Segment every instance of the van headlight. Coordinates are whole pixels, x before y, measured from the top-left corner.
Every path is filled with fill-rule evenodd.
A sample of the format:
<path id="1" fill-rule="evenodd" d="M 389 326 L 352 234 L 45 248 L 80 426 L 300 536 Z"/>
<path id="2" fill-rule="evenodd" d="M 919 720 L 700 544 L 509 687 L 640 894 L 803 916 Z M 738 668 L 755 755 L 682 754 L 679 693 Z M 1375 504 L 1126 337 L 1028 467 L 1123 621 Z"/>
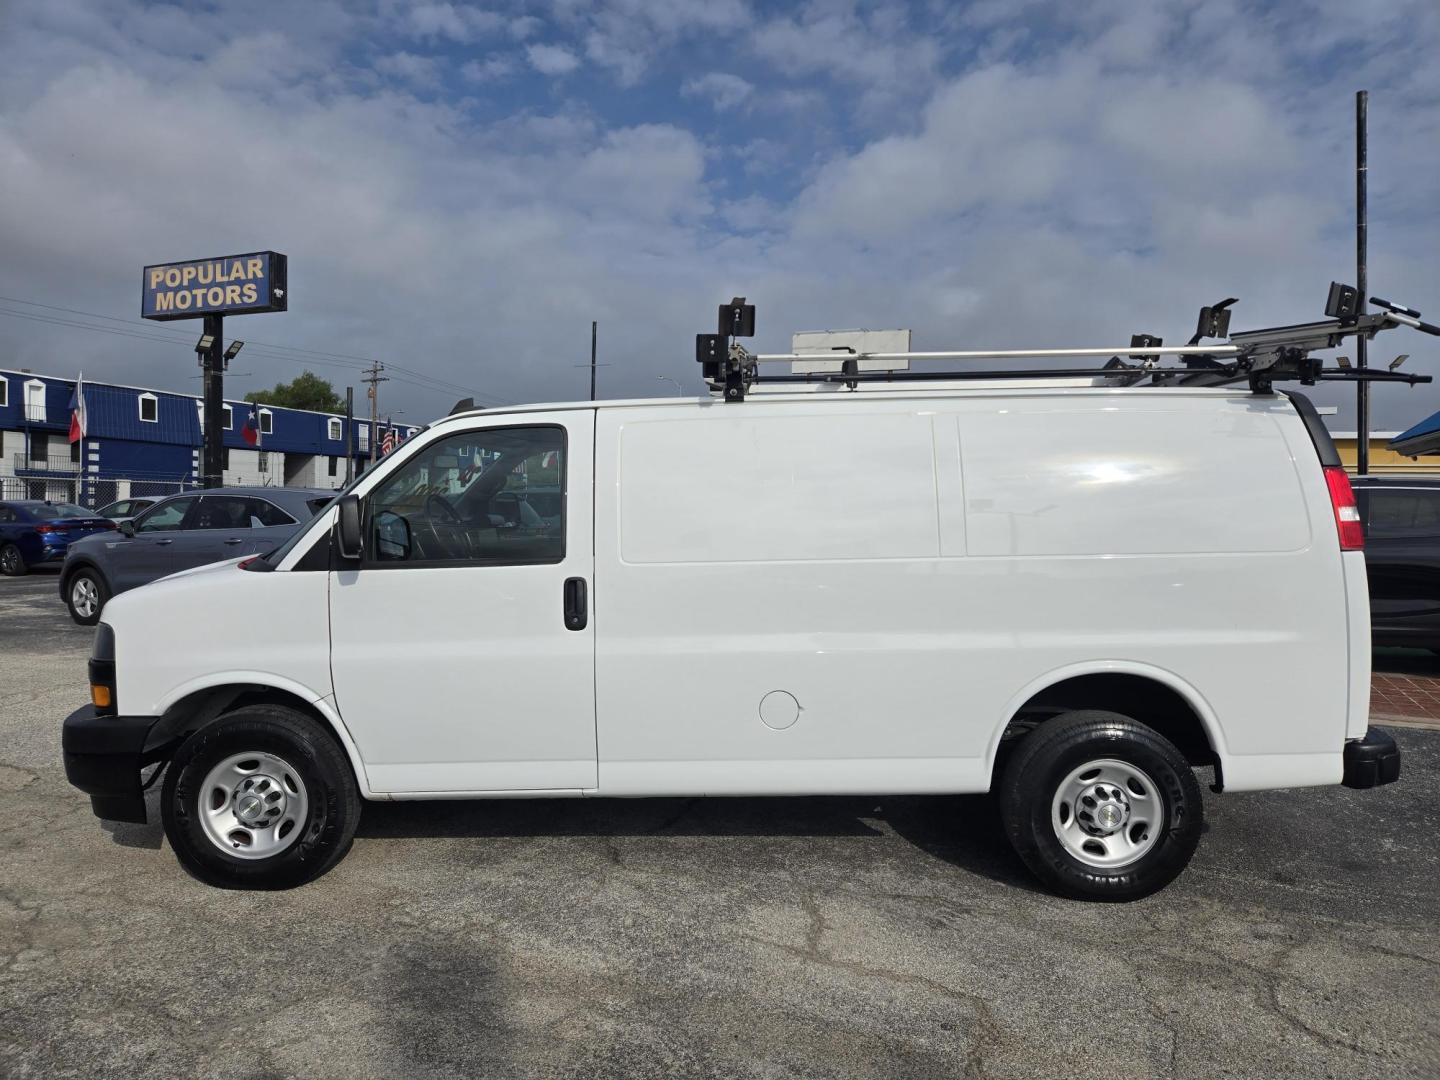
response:
<path id="1" fill-rule="evenodd" d="M 112 627 L 102 621 L 97 625 L 95 639 L 88 665 L 91 700 L 98 715 L 117 715 L 115 655 L 115 635 Z"/>

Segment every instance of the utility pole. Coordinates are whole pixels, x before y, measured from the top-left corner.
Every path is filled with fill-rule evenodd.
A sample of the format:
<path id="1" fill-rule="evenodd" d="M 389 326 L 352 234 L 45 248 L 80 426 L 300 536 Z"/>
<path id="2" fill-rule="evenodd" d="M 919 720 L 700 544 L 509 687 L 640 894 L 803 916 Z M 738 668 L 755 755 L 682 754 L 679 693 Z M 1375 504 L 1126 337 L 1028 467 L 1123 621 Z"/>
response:
<path id="1" fill-rule="evenodd" d="M 1368 91 L 1361 90 L 1356 93 L 1356 201 L 1357 315 L 1363 317 L 1368 310 L 1367 253 L 1367 129 Z M 1358 334 L 1355 339 L 1357 368 L 1361 375 L 1357 385 L 1357 447 L 1356 468 L 1359 475 L 1367 475 L 1369 470 L 1370 404 L 1370 387 L 1363 374 L 1367 367 L 1368 357 L 1368 343 L 1365 334 Z"/>
<path id="2" fill-rule="evenodd" d="M 592 321 L 592 335 L 590 361 L 590 401 L 596 400 L 596 376 L 597 366 L 596 362 L 597 352 L 597 321 Z"/>
<path id="3" fill-rule="evenodd" d="M 381 376 L 380 372 L 384 370 L 383 364 L 373 360 L 368 375 L 362 380 L 370 385 L 367 392 L 370 402 L 370 439 L 369 443 L 370 463 L 372 468 L 376 460 L 378 436 L 378 383 L 385 381 L 389 381 L 388 377 Z"/>
<path id="4" fill-rule="evenodd" d="M 203 333 L 211 337 L 211 345 L 202 353 L 204 417 L 201 487 L 212 488 L 220 486 L 223 481 L 222 413 L 223 409 L 223 315 L 206 315 L 203 321 Z"/>
<path id="5" fill-rule="evenodd" d="M 346 392 L 345 446 L 345 487 L 349 486 L 353 479 L 354 454 L 353 437 L 354 418 L 353 407 L 354 388 L 347 385 Z"/>

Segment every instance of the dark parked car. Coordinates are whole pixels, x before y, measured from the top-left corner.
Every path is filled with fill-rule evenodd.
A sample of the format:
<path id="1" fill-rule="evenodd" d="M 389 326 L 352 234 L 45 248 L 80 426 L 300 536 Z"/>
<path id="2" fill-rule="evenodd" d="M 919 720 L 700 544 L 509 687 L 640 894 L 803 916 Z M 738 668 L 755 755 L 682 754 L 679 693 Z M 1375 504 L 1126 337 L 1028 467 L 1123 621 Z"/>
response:
<path id="1" fill-rule="evenodd" d="M 1365 553 L 1370 596 L 1373 645 L 1409 646 L 1440 651 L 1440 477 L 1371 476 L 1351 478 L 1365 531 Z"/>
<path id="2" fill-rule="evenodd" d="M 95 512 L 76 505 L 46 502 L 42 500 L 17 500 L 0 503 L 0 572 L 7 576 L 23 576 L 31 566 L 64 560 L 71 541 L 98 532 L 113 531 L 116 527 L 113 522 Z"/>
<path id="3" fill-rule="evenodd" d="M 135 519 L 122 523 L 118 532 L 71 545 L 60 579 L 60 594 L 75 622 L 89 626 L 98 621 L 102 608 L 111 596 L 182 570 L 245 555 L 267 553 L 282 544 L 334 496 L 333 492 L 310 489 L 262 488 L 218 488 L 170 497 L 158 502 Z"/>
<path id="4" fill-rule="evenodd" d="M 159 499 L 153 498 L 132 498 L 118 500 L 107 505 L 96 511 L 97 515 L 108 518 L 117 523 L 134 518 L 154 504 Z"/>

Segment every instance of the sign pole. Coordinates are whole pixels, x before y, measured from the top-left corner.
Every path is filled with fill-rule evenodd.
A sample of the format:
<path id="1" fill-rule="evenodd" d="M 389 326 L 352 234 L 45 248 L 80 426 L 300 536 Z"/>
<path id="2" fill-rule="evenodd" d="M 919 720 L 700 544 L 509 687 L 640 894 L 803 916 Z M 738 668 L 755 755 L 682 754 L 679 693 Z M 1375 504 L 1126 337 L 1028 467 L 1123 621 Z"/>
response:
<path id="1" fill-rule="evenodd" d="M 1368 310 L 1367 281 L 1367 170 L 1367 127 L 1368 91 L 1362 90 L 1356 93 L 1356 243 L 1358 307 L 1357 314 L 1363 316 Z M 1362 376 L 1357 385 L 1357 473 L 1363 476 L 1369 473 L 1370 404 L 1370 385 Z M 1362 374 L 1368 366 L 1368 343 L 1365 334 L 1356 336 L 1356 367 Z"/>
<path id="2" fill-rule="evenodd" d="M 345 449 L 345 487 L 349 486 L 353 479 L 354 455 L 354 441 L 353 437 L 354 423 L 354 413 L 353 409 L 354 395 L 353 387 L 347 386 L 346 391 Z"/>
<path id="3" fill-rule="evenodd" d="M 223 315 L 204 315 L 204 333 L 212 337 L 211 346 L 203 353 L 203 378 L 204 420 L 202 466 L 202 487 L 209 488 L 221 486 L 223 479 L 223 357 Z"/>

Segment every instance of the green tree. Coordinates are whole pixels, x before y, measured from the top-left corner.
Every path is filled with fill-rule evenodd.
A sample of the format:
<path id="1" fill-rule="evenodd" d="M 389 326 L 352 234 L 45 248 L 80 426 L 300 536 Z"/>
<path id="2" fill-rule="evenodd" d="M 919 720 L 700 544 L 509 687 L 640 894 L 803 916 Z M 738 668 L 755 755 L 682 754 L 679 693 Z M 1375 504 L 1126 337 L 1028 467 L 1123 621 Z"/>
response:
<path id="1" fill-rule="evenodd" d="M 305 370 L 289 383 L 282 382 L 270 389 L 249 392 L 243 399 L 247 402 L 323 412 L 344 413 L 344 400 L 336 392 L 330 382 L 319 377 L 309 370 Z"/>

